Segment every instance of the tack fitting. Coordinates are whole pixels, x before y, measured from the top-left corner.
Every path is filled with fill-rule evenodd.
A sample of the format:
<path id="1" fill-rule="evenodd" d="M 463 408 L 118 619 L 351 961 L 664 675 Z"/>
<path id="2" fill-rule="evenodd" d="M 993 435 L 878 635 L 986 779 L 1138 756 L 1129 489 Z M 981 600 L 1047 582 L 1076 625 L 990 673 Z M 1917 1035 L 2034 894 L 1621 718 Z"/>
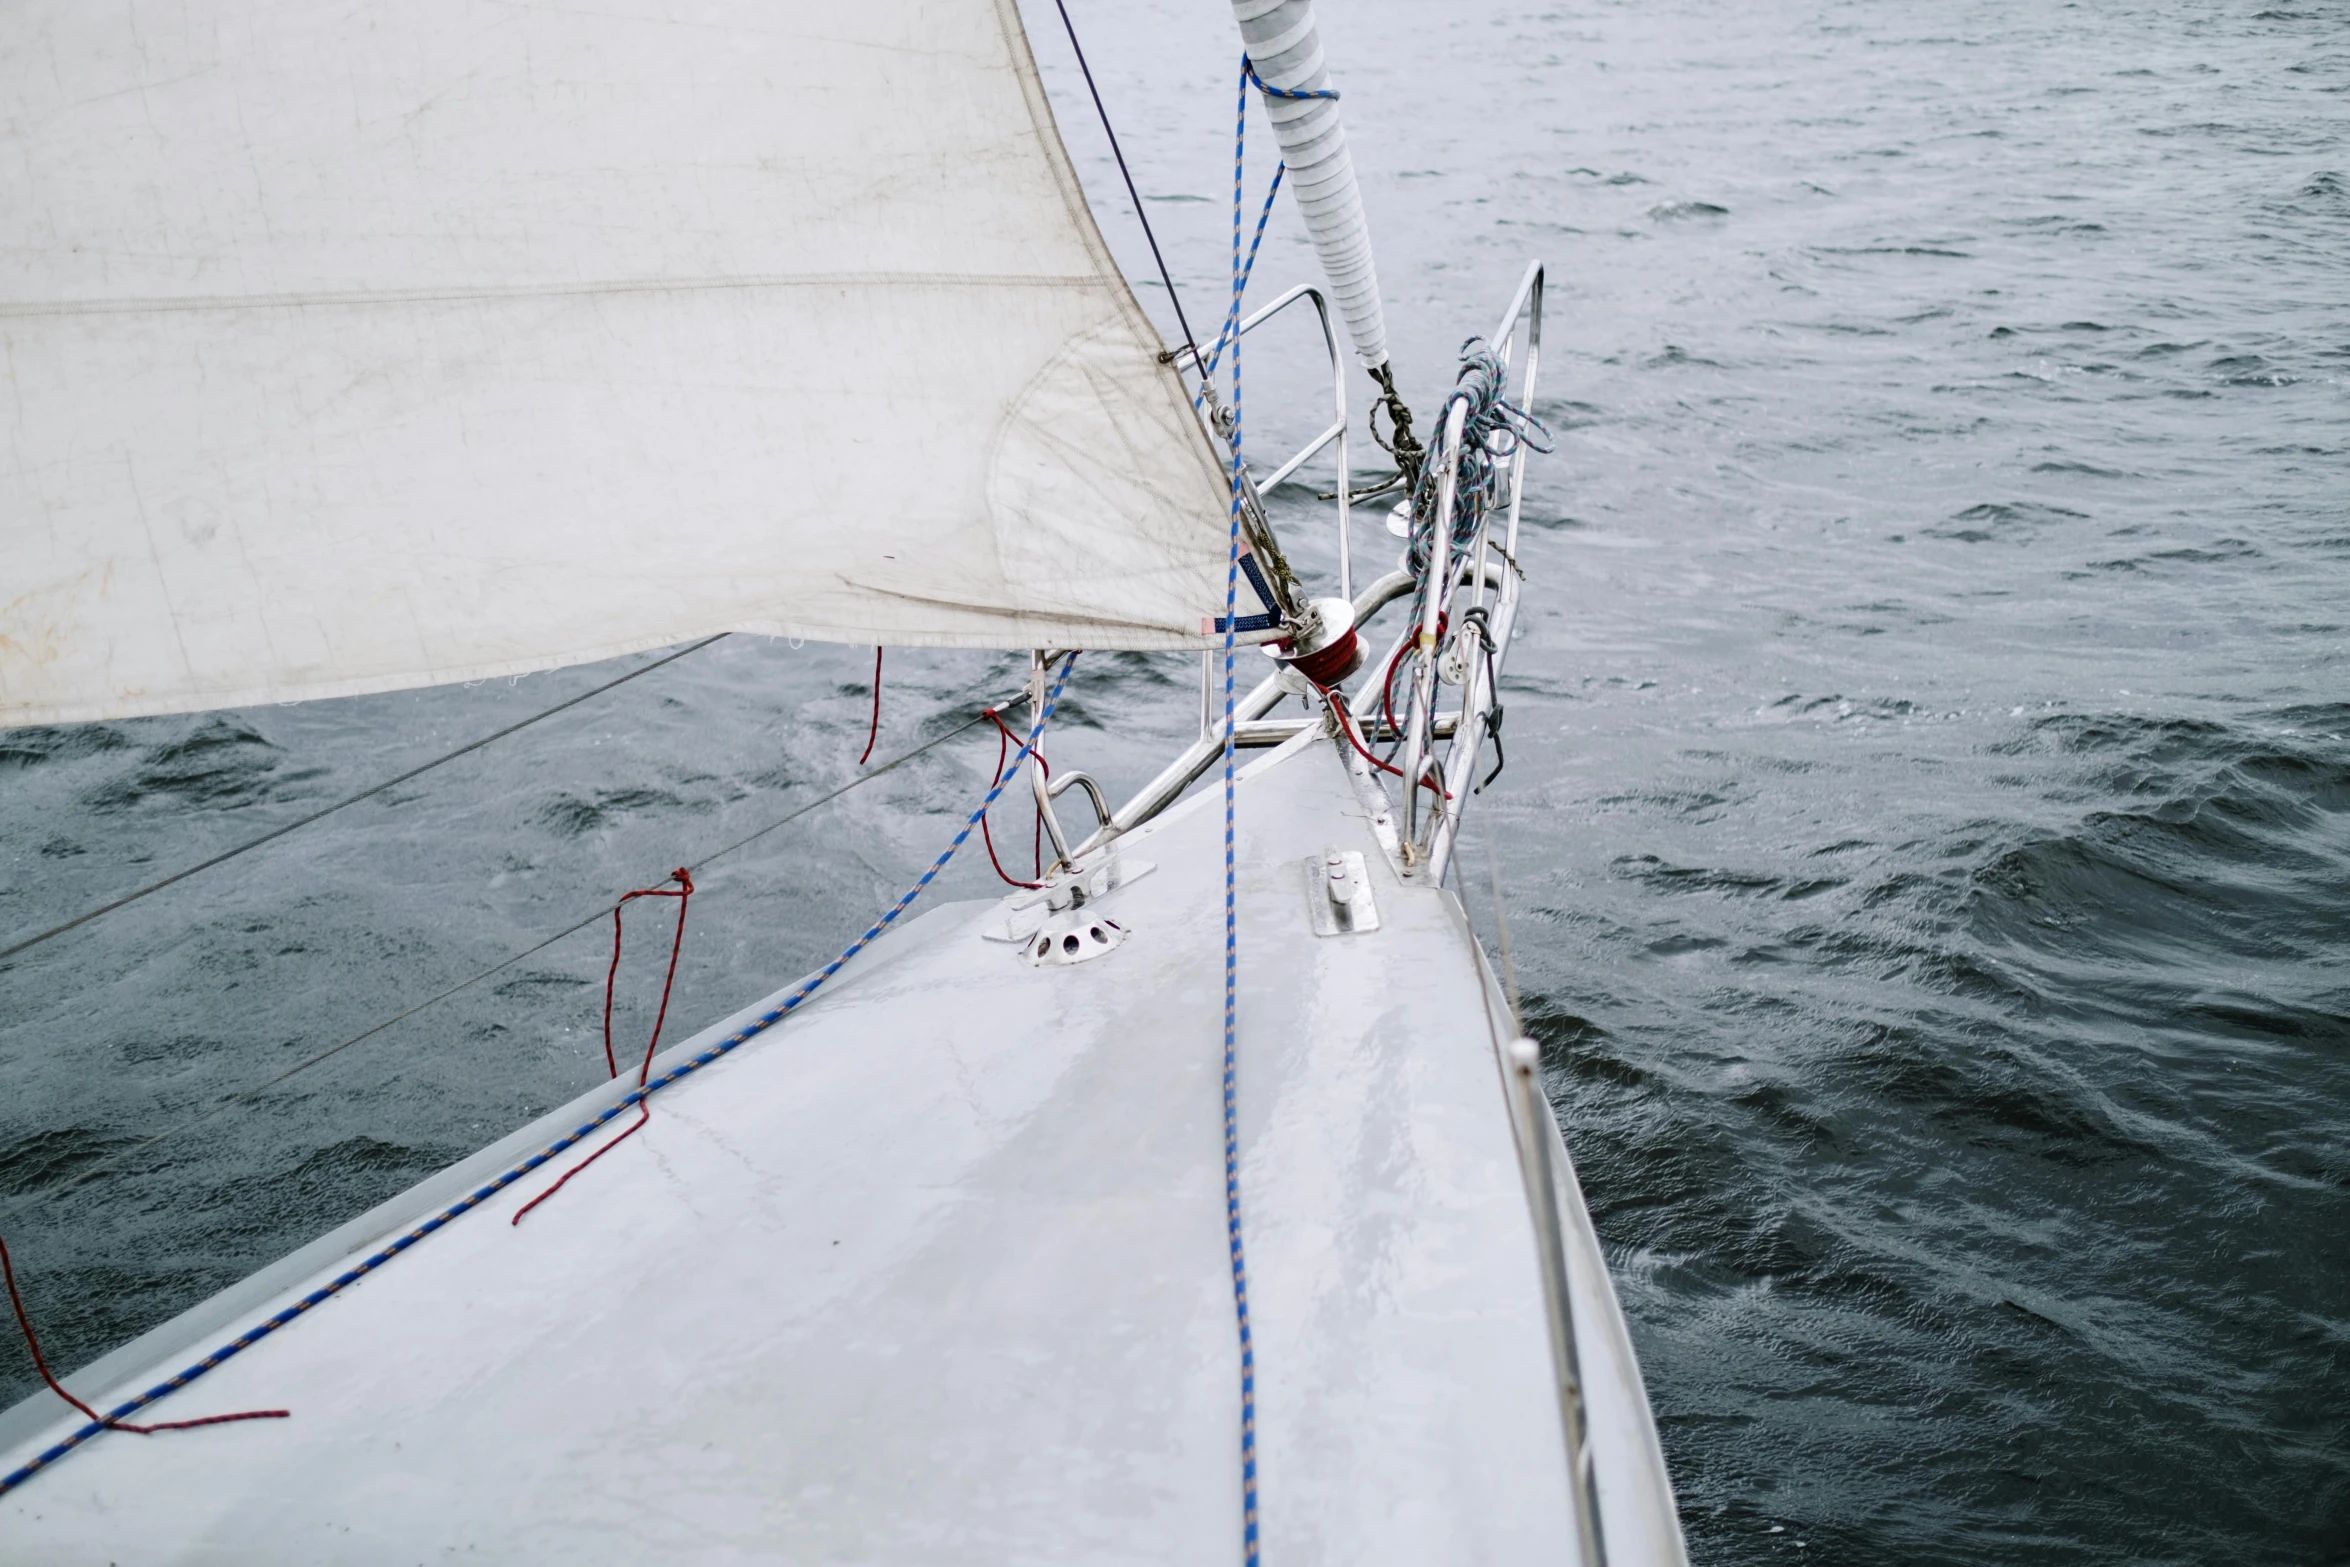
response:
<path id="1" fill-rule="evenodd" d="M 1384 362 L 1370 372 L 1382 394 L 1371 408 L 1370 427 L 1374 440 L 1393 457 L 1402 476 L 1407 496 L 1417 489 L 1426 451 L 1413 433 L 1411 412 L 1395 388 L 1390 366 Z M 1376 413 L 1382 408 L 1387 410 L 1393 433 L 1392 440 L 1380 435 Z"/>

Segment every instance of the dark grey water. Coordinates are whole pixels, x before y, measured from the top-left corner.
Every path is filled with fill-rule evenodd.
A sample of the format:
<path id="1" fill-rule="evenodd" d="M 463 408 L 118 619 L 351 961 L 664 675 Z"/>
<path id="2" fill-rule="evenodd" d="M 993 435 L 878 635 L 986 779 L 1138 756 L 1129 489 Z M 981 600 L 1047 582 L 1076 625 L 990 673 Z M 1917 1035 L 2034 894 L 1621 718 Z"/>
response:
<path id="1" fill-rule="evenodd" d="M 1482 803 L 1554 1089 L 1644 1357 L 1694 1552 L 1702 1561 L 2350 1561 L 2350 47 L 2341 5 L 1656 4 L 1517 11 L 1330 0 L 1324 22 L 1350 107 L 1407 387 L 1431 406 L 1459 338 L 1488 326 L 1530 253 L 1551 264 L 1550 371 L 1538 410 L 1561 436 L 1530 509 L 1531 628 L 1510 663 L 1507 773 Z M 138 1143 L 846 780 L 863 740 L 866 652 L 729 640 L 384 797 L 0 967 L 0 1215 L 58 1359 L 80 1362 L 593 1080 L 604 933 L 586 931 L 165 1144 Z M 610 677 L 602 668 L 464 690 L 0 736 L 0 932 L 25 932 Z M 976 731 L 713 866 L 695 903 L 675 1017 L 711 1017 L 803 969 L 865 923 L 942 841 L 996 754 Z M 1234 49 L 1217 7 L 1072 0 L 1196 322 L 1219 309 Z M 1190 673 L 1174 659 L 1089 659 L 1063 749 L 1119 783 L 1138 782 L 1189 728 Z M 1010 659 L 893 654 L 880 756 L 938 733 L 1017 676 Z M 1267 447 L 1315 428 L 1314 373 L 1252 352 L 1252 438 Z M 1148 269 L 1089 121 L 1068 133 L 1130 272 Z M 1276 226 L 1259 288 L 1307 275 L 1296 232 Z M 1049 11 L 1031 18 L 1057 93 L 1074 82 Z M 639 1004 L 659 958 L 658 916 L 633 938 Z M 0 1398 L 34 1385 L 18 1348 L 0 1340 Z M 1482 924 L 1485 847 L 1465 856 Z M 982 858 L 944 896 L 992 884 Z"/>

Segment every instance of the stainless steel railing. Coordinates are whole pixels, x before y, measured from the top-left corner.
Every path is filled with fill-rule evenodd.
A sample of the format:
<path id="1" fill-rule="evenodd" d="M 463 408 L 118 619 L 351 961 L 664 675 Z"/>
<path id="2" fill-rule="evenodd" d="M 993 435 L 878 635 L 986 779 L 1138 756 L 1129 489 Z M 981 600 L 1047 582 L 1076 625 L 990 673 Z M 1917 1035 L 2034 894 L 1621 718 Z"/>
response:
<path id="1" fill-rule="evenodd" d="M 1521 440 L 1509 463 L 1503 538 L 1493 539 L 1494 516 L 1482 517 L 1466 570 L 1448 574 L 1425 595 L 1416 641 L 1404 763 L 1403 839 L 1409 868 L 1441 884 L 1453 850 L 1464 796 L 1473 786 L 1474 772 L 1499 699 L 1495 687 L 1513 634 L 1522 580 L 1517 561 L 1527 447 Z M 1531 406 L 1539 370 L 1544 266 L 1531 262 L 1489 342 L 1505 368 L 1504 397 L 1523 409 Z M 1448 749 L 1436 757 L 1430 725 L 1438 688 L 1438 625 L 1447 625 L 1454 642 L 1475 635 L 1482 646 L 1461 649 L 1461 718 Z M 1466 406 L 1453 404 L 1440 439 L 1437 539 L 1447 542 L 1459 502 L 1455 485 Z M 1419 785 L 1424 776 L 1437 786 L 1432 790 Z"/>
<path id="2" fill-rule="evenodd" d="M 1521 441 L 1509 461 L 1500 539 L 1493 538 L 1496 516 L 1486 513 L 1459 569 L 1449 571 L 1424 595 L 1417 624 L 1403 628 L 1346 704 L 1366 714 L 1381 700 L 1390 665 L 1409 652 L 1408 708 L 1402 722 L 1404 793 L 1397 849 L 1405 874 L 1441 883 L 1449 866 L 1464 803 L 1498 704 L 1496 685 L 1513 635 L 1523 577 L 1517 563 L 1526 448 Z M 1353 592 L 1345 366 L 1322 292 L 1311 285 L 1296 285 L 1245 319 L 1239 330 L 1245 335 L 1303 299 L 1315 306 L 1332 372 L 1334 422 L 1273 470 L 1262 487 L 1270 490 L 1336 441 L 1338 557 L 1342 593 L 1354 604 L 1357 628 L 1415 588 L 1414 578 L 1401 570 L 1383 575 L 1359 596 Z M 1073 851 L 1079 856 L 1157 814 L 1203 773 L 1221 751 L 1220 704 L 1213 702 L 1216 654 L 1202 654 L 1200 737 Z M 1539 260 L 1529 265 L 1489 341 L 1505 370 L 1504 396 L 1521 408 L 1531 407 L 1539 370 L 1545 268 Z M 1438 538 L 1448 540 L 1460 500 L 1455 486 L 1466 408 L 1454 404 L 1439 438 Z M 1258 722 L 1293 689 L 1275 672 L 1236 703 L 1235 719 L 1258 745 L 1274 741 L 1276 725 Z M 1477 647 L 1458 646 L 1460 702 L 1456 713 L 1439 714 L 1439 626 L 1447 626 L 1454 645 L 1474 636 Z"/>

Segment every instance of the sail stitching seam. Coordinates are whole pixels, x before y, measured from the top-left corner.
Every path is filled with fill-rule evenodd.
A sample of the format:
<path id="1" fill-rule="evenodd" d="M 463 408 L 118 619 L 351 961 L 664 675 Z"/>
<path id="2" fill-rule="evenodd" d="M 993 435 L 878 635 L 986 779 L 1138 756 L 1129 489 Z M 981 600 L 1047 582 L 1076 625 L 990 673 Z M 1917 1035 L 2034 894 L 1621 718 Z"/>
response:
<path id="1" fill-rule="evenodd" d="M 39 317 L 446 303 L 491 303 L 510 300 L 579 298 L 618 295 L 816 287 L 1004 287 L 1101 290 L 1109 286 L 1095 275 L 969 274 L 938 272 L 873 272 L 863 273 L 754 274 L 736 277 L 619 279 L 484 287 L 291 291 L 269 294 L 0 302 L 0 319 Z"/>

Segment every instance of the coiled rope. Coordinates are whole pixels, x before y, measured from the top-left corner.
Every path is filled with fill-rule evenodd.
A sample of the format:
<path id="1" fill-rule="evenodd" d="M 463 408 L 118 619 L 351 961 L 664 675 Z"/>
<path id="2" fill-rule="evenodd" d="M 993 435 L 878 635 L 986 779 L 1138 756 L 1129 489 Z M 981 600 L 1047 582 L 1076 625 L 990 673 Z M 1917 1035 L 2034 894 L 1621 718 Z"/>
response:
<path id="1" fill-rule="evenodd" d="M 1443 477 L 1440 461 L 1424 461 L 1411 497 L 1411 530 L 1404 566 L 1415 578 L 1411 623 L 1423 626 L 1431 594 L 1441 599 L 1483 529 L 1487 516 L 1501 504 L 1504 477 L 1521 447 L 1545 453 L 1551 450 L 1547 428 L 1527 410 L 1505 400 L 1508 368 L 1485 340 L 1474 336 L 1463 343 L 1455 388 L 1438 412 L 1437 428 L 1445 428 L 1455 404 L 1466 405 L 1463 431 L 1453 471 L 1455 506 L 1449 530 L 1443 529 L 1438 515 Z M 1474 628 L 1491 677 L 1491 627 L 1482 609 L 1463 616 L 1462 634 Z M 1394 729 L 1391 687 L 1408 642 L 1391 661 L 1382 682 L 1382 711 Z M 1426 647 L 1419 656 L 1433 661 L 1445 638 L 1449 616 L 1439 612 L 1435 645 Z M 1499 759 L 1499 702 L 1485 720 Z M 1440 791 L 1448 801 L 1455 793 L 1448 781 Z"/>
<path id="2" fill-rule="evenodd" d="M 175 1375 L 120 1403 L 0 1478 L 0 1495 L 5 1495 L 86 1442 L 197 1379 L 370 1274 L 426 1238 L 565 1153 L 653 1095 L 724 1057 L 792 1012 L 897 921 L 954 857 L 1039 741 L 1061 697 L 1077 655 L 1068 653 L 1008 775 L 998 780 L 934 862 L 892 906 L 836 958 L 800 984 L 784 1001 L 715 1045 L 640 1086 L 597 1115 Z"/>
<path id="3" fill-rule="evenodd" d="M 1438 412 L 1437 428 L 1444 427 L 1456 402 L 1468 407 L 1455 469 L 1455 509 L 1442 571 L 1432 576 L 1428 567 L 1435 556 L 1442 474 L 1436 461 L 1424 464 L 1412 496 L 1412 528 L 1406 562 L 1425 595 L 1431 580 L 1443 581 L 1473 543 L 1487 515 L 1500 504 L 1503 479 L 1521 444 L 1537 452 L 1550 452 L 1549 431 L 1530 412 L 1504 399 L 1508 368 L 1480 337 L 1464 341 L 1455 388 Z"/>

